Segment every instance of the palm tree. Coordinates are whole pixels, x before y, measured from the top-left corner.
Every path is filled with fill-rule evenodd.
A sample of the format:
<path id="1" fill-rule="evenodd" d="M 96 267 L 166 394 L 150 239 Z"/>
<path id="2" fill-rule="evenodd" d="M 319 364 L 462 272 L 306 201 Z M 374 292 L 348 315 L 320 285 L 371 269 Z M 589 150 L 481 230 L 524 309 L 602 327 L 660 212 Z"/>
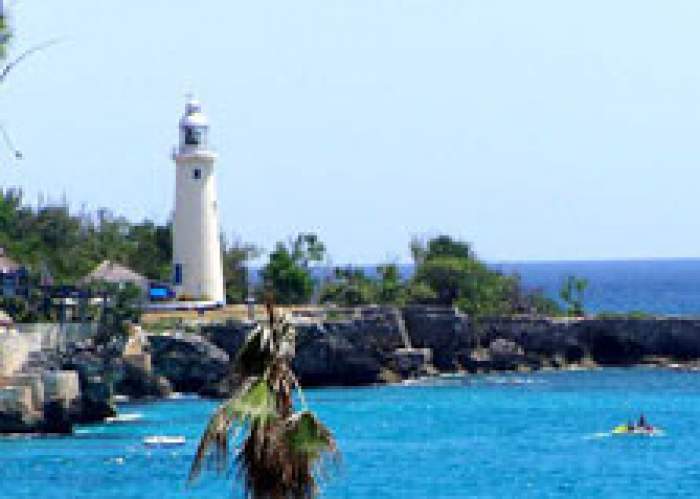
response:
<path id="1" fill-rule="evenodd" d="M 14 68 L 28 57 L 37 52 L 41 51 L 58 42 L 57 40 L 50 40 L 30 48 L 11 60 L 7 61 L 7 49 L 12 37 L 12 31 L 9 24 L 7 12 L 4 5 L 3 0 L 0 0 L 0 86 L 4 83 L 10 73 Z M 15 159 L 19 160 L 23 157 L 22 152 L 15 148 L 6 129 L 0 123 L 0 133 L 2 140 L 14 155 Z"/>
<path id="2" fill-rule="evenodd" d="M 297 379 L 291 369 L 290 362 L 293 357 L 295 330 L 287 319 L 275 317 L 273 308 L 269 303 L 267 307 L 269 324 L 264 327 L 259 325 L 251 332 L 240 350 L 234 363 L 234 376 L 241 382 L 232 397 L 219 406 L 212 416 L 201 439 L 190 473 L 190 483 L 199 476 L 205 462 L 209 457 L 219 473 L 227 471 L 230 444 L 238 444 L 235 454 L 235 466 L 243 483 L 245 496 L 253 499 L 312 498 L 318 493 L 318 479 L 328 458 L 337 460 L 339 456 L 333 435 L 307 407 Z M 294 410 L 293 393 L 296 388 L 301 406 L 299 411 Z"/>
<path id="3" fill-rule="evenodd" d="M 4 59 L 6 54 L 6 48 L 10 38 L 11 34 L 8 23 L 7 18 L 2 0 L 0 0 L 0 60 Z"/>

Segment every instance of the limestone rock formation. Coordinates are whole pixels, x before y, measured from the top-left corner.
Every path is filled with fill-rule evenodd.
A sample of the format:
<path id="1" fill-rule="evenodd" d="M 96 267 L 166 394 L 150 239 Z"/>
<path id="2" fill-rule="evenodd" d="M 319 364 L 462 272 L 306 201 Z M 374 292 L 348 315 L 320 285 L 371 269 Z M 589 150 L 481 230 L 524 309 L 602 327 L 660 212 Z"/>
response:
<path id="1" fill-rule="evenodd" d="M 153 369 L 156 374 L 165 377 L 171 384 L 174 390 L 181 392 L 197 393 L 207 395 L 218 393 L 218 386 L 229 372 L 229 355 L 224 351 L 198 335 L 186 333 L 173 333 L 171 334 L 150 335 L 148 339 L 151 346 Z"/>

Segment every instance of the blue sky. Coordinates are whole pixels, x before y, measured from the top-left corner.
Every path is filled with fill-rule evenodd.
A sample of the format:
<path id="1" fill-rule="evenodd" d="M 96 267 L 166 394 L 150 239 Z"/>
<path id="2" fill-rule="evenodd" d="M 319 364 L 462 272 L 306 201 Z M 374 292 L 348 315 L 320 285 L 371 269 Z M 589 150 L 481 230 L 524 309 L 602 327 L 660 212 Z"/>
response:
<path id="1" fill-rule="evenodd" d="M 618 1 L 318 0 L 218 1 L 16 0 L 13 9 L 16 32 L 15 51 L 56 36 L 65 41 L 20 66 L 0 94 L 0 118 L 27 157 L 21 162 L 0 161 L 0 186 L 21 186 L 32 203 L 40 193 L 57 200 L 65 195 L 76 209 L 106 207 L 131 218 L 165 220 L 173 207 L 174 171 L 168 155 L 177 138 L 177 123 L 187 91 L 197 92 L 212 123 L 211 139 L 220 155 L 218 166 L 222 228 L 228 235 L 266 248 L 298 231 L 316 231 L 325 240 L 335 263 L 407 261 L 410 236 L 446 232 L 473 242 L 479 254 L 490 260 L 578 259 L 700 256 L 700 195 L 700 64 L 696 53 L 700 43 L 700 3 L 693 1 Z"/>

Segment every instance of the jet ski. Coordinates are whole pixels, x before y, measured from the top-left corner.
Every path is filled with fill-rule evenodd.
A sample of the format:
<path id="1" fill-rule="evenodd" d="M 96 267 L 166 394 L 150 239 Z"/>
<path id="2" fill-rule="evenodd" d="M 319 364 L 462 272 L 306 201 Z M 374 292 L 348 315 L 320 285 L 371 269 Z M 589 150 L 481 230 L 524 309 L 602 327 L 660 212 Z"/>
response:
<path id="1" fill-rule="evenodd" d="M 615 427 L 612 431 L 612 435 L 630 435 L 653 436 L 657 436 L 663 433 L 661 429 L 649 425 L 643 426 L 623 424 Z"/>

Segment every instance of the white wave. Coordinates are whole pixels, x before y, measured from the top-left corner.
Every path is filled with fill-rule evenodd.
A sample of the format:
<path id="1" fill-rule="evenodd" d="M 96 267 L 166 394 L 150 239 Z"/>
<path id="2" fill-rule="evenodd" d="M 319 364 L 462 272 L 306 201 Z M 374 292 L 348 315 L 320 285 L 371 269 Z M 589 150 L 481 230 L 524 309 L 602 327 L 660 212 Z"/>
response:
<path id="1" fill-rule="evenodd" d="M 109 423 L 126 422 L 131 422 L 141 420 L 144 416 L 140 413 L 125 413 L 123 414 L 119 414 L 113 417 L 108 417 L 105 421 Z"/>
<path id="2" fill-rule="evenodd" d="M 190 393 L 172 392 L 168 397 L 169 399 L 176 400 L 197 400 L 201 398 L 196 394 Z"/>
<path id="3" fill-rule="evenodd" d="M 599 432 L 583 436 L 585 440 L 589 440 L 605 438 L 611 437 L 613 435 L 612 432 Z"/>

